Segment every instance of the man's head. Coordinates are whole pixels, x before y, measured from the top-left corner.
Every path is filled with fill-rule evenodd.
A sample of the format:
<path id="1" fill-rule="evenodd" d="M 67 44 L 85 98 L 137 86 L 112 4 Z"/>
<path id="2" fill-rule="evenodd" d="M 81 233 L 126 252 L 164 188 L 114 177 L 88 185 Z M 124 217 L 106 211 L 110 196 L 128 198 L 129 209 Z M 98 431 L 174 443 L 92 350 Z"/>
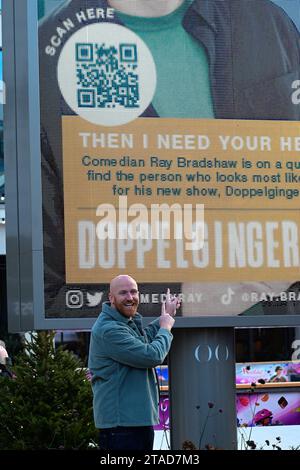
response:
<path id="1" fill-rule="evenodd" d="M 111 305 L 123 315 L 129 318 L 135 316 L 139 302 L 139 296 L 138 287 L 136 281 L 131 277 L 127 275 L 120 275 L 111 280 L 110 287 L 109 298 Z"/>

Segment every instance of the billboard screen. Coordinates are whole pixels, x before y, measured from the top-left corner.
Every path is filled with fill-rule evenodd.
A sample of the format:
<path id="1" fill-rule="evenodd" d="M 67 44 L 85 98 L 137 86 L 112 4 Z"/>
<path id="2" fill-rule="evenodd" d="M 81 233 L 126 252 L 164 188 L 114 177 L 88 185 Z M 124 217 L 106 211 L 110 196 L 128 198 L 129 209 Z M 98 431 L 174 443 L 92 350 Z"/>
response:
<path id="1" fill-rule="evenodd" d="M 280 392 L 272 391 L 271 393 L 237 394 L 237 422 L 239 427 L 279 425 L 300 425 L 300 417 L 299 413 L 300 409 L 300 399 L 299 392 L 294 391 L 290 393 L 287 389 Z"/>
<path id="2" fill-rule="evenodd" d="M 246 385 L 245 384 L 251 385 L 260 381 L 258 380 L 269 383 L 279 383 L 300 381 L 300 365 L 299 361 L 294 361 L 290 362 L 280 362 L 276 363 L 272 362 L 268 363 L 238 363 L 236 366 L 236 384 Z"/>
<path id="3" fill-rule="evenodd" d="M 130 274 L 138 281 L 141 295 L 140 312 L 146 316 L 155 316 L 167 287 L 182 297 L 179 325 L 184 325 L 192 318 L 200 324 L 229 325 L 285 324 L 287 315 L 299 315 L 299 253 L 300 145 L 299 127 L 300 109 L 300 80 L 299 1 L 237 0 L 175 0 L 167 2 L 135 2 L 128 0 L 70 0 L 54 2 L 37 2 L 40 16 L 38 26 L 44 266 L 45 318 L 95 318 L 107 296 L 109 281 L 118 274 Z"/>

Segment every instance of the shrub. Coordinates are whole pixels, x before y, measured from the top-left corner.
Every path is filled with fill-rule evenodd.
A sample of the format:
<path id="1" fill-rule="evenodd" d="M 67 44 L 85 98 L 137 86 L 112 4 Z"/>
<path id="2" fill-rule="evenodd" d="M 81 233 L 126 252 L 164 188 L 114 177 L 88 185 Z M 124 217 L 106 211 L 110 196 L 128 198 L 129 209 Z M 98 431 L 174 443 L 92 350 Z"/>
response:
<path id="1" fill-rule="evenodd" d="M 44 331 L 32 334 L 32 341 L 25 341 L 24 350 L 16 356 L 13 370 L 16 375 L 16 379 L 0 378 L 0 385 L 1 394 L 0 409 L 1 422 L 0 431 L 0 449 L 12 450 L 21 449 L 85 449 L 96 440 L 96 432 L 93 421 L 92 412 L 92 390 L 81 361 L 70 352 L 65 350 L 61 347 L 54 349 L 54 338 L 55 332 Z"/>

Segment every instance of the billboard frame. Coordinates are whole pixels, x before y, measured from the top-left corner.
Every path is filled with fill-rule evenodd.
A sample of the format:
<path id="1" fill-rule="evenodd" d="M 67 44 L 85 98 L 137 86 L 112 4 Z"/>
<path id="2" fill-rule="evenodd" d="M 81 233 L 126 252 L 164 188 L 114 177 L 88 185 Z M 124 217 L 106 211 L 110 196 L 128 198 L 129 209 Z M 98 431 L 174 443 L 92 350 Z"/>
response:
<path id="1" fill-rule="evenodd" d="M 6 189 L 7 269 L 8 311 L 9 332 L 18 332 L 36 329 L 73 329 L 90 330 L 96 318 L 72 317 L 56 318 L 45 318 L 44 311 L 42 195 L 40 136 L 39 72 L 38 53 L 38 27 L 37 2 L 30 0 L 3 0 L 3 45 L 4 79 L 7 89 L 7 100 L 4 109 L 4 134 Z M 300 325 L 300 315 L 276 315 L 234 316 L 220 316 L 178 317 L 176 327 L 182 328 L 209 327 L 264 327 L 279 326 L 284 327 Z M 146 316 L 146 323 L 154 319 Z M 160 306 L 156 310 L 159 315 Z"/>

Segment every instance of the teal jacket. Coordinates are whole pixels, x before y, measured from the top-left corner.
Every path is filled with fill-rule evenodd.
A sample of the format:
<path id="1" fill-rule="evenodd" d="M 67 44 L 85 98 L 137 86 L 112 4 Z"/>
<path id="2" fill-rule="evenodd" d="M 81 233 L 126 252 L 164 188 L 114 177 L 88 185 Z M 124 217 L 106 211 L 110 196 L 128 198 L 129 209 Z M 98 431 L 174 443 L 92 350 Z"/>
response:
<path id="1" fill-rule="evenodd" d="M 173 336 L 168 330 L 159 327 L 159 318 L 142 330 L 142 317 L 137 313 L 132 320 L 122 315 L 108 303 L 104 303 L 102 310 L 92 329 L 89 356 L 89 368 L 92 374 L 93 401 L 94 419 L 96 428 L 108 428 L 118 426 L 150 426 L 158 423 L 158 393 L 155 375 L 153 368 L 163 362 L 169 350 Z"/>

